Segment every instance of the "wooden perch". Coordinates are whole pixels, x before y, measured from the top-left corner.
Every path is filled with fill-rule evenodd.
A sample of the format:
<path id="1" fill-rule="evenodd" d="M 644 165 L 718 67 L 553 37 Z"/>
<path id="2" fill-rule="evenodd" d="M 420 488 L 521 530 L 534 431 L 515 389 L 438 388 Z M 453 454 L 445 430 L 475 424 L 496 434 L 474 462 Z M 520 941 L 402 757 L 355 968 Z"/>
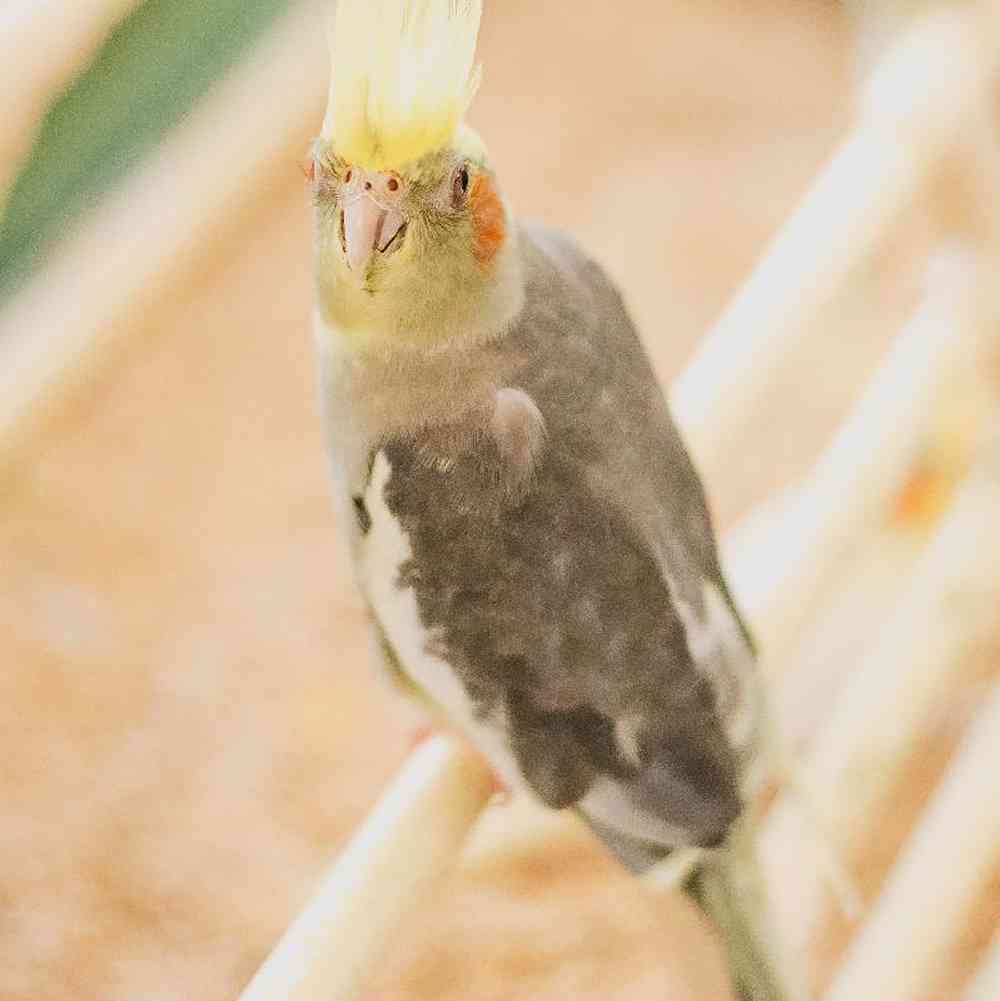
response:
<path id="1" fill-rule="evenodd" d="M 969 322 L 970 283 L 977 274 L 973 252 L 956 249 L 938 257 L 929 272 L 927 300 L 900 337 L 871 382 L 867 392 L 805 480 L 734 533 L 725 546 L 726 565 L 736 593 L 751 622 L 772 667 L 797 649 L 797 641 L 815 608 L 828 598 L 850 555 L 861 547 L 887 518 L 950 396 L 975 394 L 985 350 L 999 339 L 996 331 Z M 964 472 L 959 461 L 954 474 Z"/>
<path id="2" fill-rule="evenodd" d="M 832 308 L 860 271 L 872 265 L 896 226 L 939 169 L 951 143 L 962 132 L 968 114 L 982 105 L 998 53 L 983 47 L 971 12 L 949 7 L 919 19 L 891 49 L 865 89 L 860 124 L 818 179 L 675 385 L 672 394 L 675 412 L 687 432 L 695 455 L 707 468 L 719 468 L 727 459 L 729 440 L 764 399 L 780 367 L 791 365 L 808 342 L 810 329 Z"/>
<path id="3" fill-rule="evenodd" d="M 452 866 L 469 829 L 493 794 L 493 775 L 480 757 L 452 738 L 438 737 L 419 748 L 324 880 L 312 901 L 296 920 L 241 996 L 241 1001 L 352 1001 L 365 997 L 365 982 L 391 942 L 391 936 L 404 917 L 419 907 Z"/>
<path id="4" fill-rule="evenodd" d="M 769 649 L 762 663 L 769 688 L 769 706 L 786 756 L 797 761 L 812 746 L 838 695 L 896 609 L 901 583 L 912 579 L 938 520 L 913 522 L 895 518 L 864 537 L 860 546 L 831 574 L 828 603 L 815 611 L 803 628 L 801 640 L 793 646 Z M 931 486 L 925 489 L 935 494 L 946 494 L 953 484 Z M 931 504 L 938 505 L 942 500 L 936 496 Z"/>
<path id="5" fill-rule="evenodd" d="M 875 912 L 854 943 L 825 1001 L 856 1001 L 861 998 L 877 998 L 881 1001 L 917 1001 L 933 995 L 933 985 L 941 973 L 942 958 L 963 930 L 965 920 L 982 888 L 1000 867 L 1000 798 L 996 794 L 996 772 L 1000 754 L 1000 689 L 996 691 L 981 714 L 922 823 L 891 876 Z"/>
<path id="6" fill-rule="evenodd" d="M 870 898 L 877 890 L 894 855 L 921 805 L 900 795 L 917 769 L 922 769 L 922 785 L 928 784 L 946 746 L 953 744 L 990 678 L 991 662 L 982 663 L 980 653 L 998 642 L 996 609 L 1000 606 L 1000 535 L 991 530 L 1000 506 L 1000 478 L 995 469 L 995 448 L 963 490 L 908 587 L 901 584 L 894 615 L 852 677 L 828 716 L 804 773 L 823 813 L 823 834 Z M 782 904 L 788 931 L 804 949 L 809 941 L 820 946 L 827 967 L 849 931 L 820 873 L 805 871 L 791 879 L 780 861 L 789 845 L 801 840 L 802 818 L 793 794 L 787 792 L 770 813 L 764 839 L 765 854 L 774 861 L 773 876 L 785 888 Z"/>
<path id="7" fill-rule="evenodd" d="M 996 1001 L 1000 996 L 1000 930 L 993 939 L 985 961 L 969 986 L 964 996 L 964 1001 Z"/>

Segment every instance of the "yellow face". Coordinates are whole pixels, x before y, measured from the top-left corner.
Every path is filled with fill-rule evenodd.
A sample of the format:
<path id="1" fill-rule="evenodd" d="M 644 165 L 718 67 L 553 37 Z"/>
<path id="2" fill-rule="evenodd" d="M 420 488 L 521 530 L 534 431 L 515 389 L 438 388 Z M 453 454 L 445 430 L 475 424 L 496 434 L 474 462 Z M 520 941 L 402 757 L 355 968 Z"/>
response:
<path id="1" fill-rule="evenodd" d="M 423 304 L 426 313 L 438 298 L 468 294 L 490 277 L 495 260 L 507 237 L 506 213 L 477 136 L 467 130 L 463 141 L 396 170 L 370 170 L 348 161 L 322 140 L 317 143 L 309 171 L 313 190 L 317 224 L 317 274 L 323 307 L 330 321 L 343 332 L 362 335 L 374 327 L 384 328 L 388 318 L 404 317 L 411 323 Z"/>

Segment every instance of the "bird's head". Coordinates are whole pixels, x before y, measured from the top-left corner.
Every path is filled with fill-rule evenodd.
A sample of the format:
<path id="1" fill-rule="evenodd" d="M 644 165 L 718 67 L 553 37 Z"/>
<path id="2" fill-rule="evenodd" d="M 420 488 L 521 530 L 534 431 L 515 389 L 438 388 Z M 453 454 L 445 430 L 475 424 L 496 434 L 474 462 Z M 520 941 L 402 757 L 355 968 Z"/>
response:
<path id="1" fill-rule="evenodd" d="M 480 79 L 474 57 L 481 13 L 481 0 L 340 0 L 332 31 L 333 70 L 328 111 L 307 170 L 314 190 L 317 225 L 317 276 L 323 315 L 341 332 L 361 338 L 383 335 L 426 341 L 482 304 L 479 300 L 496 286 L 512 240 L 508 215 L 481 139 L 462 121 Z"/>

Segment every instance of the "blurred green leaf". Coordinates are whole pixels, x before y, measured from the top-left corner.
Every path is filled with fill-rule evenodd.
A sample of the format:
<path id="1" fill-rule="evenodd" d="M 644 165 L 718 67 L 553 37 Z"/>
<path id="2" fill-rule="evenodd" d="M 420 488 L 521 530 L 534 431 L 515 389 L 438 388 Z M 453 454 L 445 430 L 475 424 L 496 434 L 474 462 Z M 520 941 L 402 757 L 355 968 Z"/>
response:
<path id="1" fill-rule="evenodd" d="M 16 289 L 80 212 L 97 202 L 108 189 L 134 167 L 240 57 L 277 16 L 296 0 L 146 0 L 112 32 L 93 63 L 49 110 L 30 158 L 13 186 L 0 225 L 0 304 Z M 170 192 L 166 190 L 164 210 L 169 211 Z"/>

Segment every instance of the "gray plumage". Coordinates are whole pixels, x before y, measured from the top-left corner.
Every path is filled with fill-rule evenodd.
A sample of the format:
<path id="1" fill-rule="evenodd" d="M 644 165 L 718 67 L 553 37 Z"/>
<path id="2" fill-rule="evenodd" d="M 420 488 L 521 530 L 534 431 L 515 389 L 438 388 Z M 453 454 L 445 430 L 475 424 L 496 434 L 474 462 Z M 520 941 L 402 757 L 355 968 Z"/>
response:
<path id="1" fill-rule="evenodd" d="M 525 278 L 523 306 L 499 335 L 433 347 L 338 353 L 323 343 L 324 400 L 343 509 L 355 524 L 355 552 L 374 613 L 403 672 L 409 667 L 386 603 L 390 588 L 412 595 L 428 655 L 450 669 L 469 703 L 470 731 L 506 778 L 513 768 L 540 800 L 555 808 L 577 807 L 626 865 L 642 870 L 676 845 L 715 845 L 724 839 L 741 811 L 759 726 L 752 647 L 721 574 L 706 498 L 621 298 L 604 273 L 567 238 L 539 228 L 521 228 L 517 240 Z M 390 518 L 406 541 L 405 559 L 380 571 L 365 564 L 374 533 L 387 531 Z M 393 577 L 372 588 L 372 572 Z"/>

